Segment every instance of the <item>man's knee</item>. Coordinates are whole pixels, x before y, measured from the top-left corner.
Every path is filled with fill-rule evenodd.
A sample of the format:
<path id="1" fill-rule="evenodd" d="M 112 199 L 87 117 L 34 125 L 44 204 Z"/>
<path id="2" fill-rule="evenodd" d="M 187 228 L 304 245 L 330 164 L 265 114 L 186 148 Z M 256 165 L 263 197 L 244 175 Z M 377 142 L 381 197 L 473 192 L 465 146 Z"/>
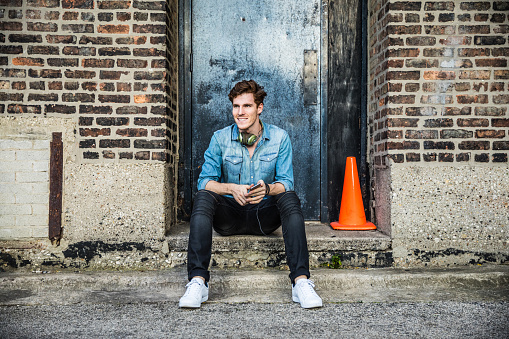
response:
<path id="1" fill-rule="evenodd" d="M 277 201 L 277 205 L 279 210 L 282 215 L 287 215 L 295 213 L 302 214 L 301 205 L 300 200 L 297 195 L 294 191 L 289 191 L 282 193 L 276 197 Z"/>
<path id="2" fill-rule="evenodd" d="M 217 205 L 217 198 L 215 195 L 215 193 L 207 190 L 201 190 L 196 193 L 193 204 L 192 214 L 207 214 L 212 213 L 212 215 L 215 210 Z"/>

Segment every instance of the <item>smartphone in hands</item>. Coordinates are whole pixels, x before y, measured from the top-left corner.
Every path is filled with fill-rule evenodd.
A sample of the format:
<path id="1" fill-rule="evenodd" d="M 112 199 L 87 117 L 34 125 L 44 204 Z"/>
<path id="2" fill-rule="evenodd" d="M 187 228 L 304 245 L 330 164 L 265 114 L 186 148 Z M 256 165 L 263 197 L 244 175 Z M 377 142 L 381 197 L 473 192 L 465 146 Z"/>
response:
<path id="1" fill-rule="evenodd" d="M 253 190 L 258 188 L 262 186 L 262 184 L 260 183 L 258 183 L 255 185 L 249 189 L 248 188 L 248 193 L 249 193 Z"/>

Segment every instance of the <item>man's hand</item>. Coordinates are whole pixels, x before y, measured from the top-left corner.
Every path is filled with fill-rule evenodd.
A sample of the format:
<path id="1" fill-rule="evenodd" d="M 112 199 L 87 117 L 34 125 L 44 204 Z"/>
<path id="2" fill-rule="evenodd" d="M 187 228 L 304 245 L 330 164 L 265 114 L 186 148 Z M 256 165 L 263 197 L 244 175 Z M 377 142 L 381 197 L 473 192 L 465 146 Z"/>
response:
<path id="1" fill-rule="evenodd" d="M 266 188 L 266 184 L 262 181 L 264 180 L 259 180 L 257 184 L 260 184 L 260 187 L 250 190 L 248 194 L 247 192 L 246 199 L 247 203 L 252 204 L 257 204 L 261 202 L 265 196 Z M 255 186 L 256 185 L 252 185 L 251 184 L 250 189 Z"/>
<path id="2" fill-rule="evenodd" d="M 248 204 L 248 201 L 247 201 L 249 185 L 243 185 L 231 184 L 230 190 L 232 195 L 239 205 L 244 206 Z"/>

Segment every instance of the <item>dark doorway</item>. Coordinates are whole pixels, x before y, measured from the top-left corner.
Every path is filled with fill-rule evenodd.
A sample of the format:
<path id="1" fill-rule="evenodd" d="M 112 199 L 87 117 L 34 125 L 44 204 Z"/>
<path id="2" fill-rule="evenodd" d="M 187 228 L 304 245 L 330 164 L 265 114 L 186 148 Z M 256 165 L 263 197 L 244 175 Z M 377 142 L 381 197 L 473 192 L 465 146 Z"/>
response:
<path id="1" fill-rule="evenodd" d="M 290 134 L 294 155 L 295 189 L 302 202 L 305 219 L 325 222 L 337 218 L 335 210 L 337 191 L 341 189 L 342 180 L 336 167 L 344 166 L 339 159 L 360 154 L 351 154 L 352 147 L 360 151 L 359 115 L 359 100 L 358 85 L 353 91 L 345 86 L 328 86 L 328 80 L 344 80 L 338 72 L 343 72 L 350 84 L 356 74 L 346 65 L 329 70 L 327 62 L 336 61 L 326 49 L 336 49 L 328 35 L 330 29 L 328 8 L 329 4 L 326 0 L 277 0 L 255 1 L 229 0 L 219 1 L 197 0 L 182 0 L 180 5 L 181 15 L 181 58 L 180 107 L 184 130 L 181 134 L 181 167 L 180 171 L 184 216 L 189 214 L 198 176 L 203 162 L 203 155 L 214 131 L 233 123 L 231 108 L 227 95 L 232 86 L 238 81 L 251 78 L 263 85 L 268 94 L 261 117 L 263 121 L 284 128 Z M 346 137 L 342 131 L 339 136 L 335 130 L 339 123 L 345 129 L 357 129 Z M 353 110 L 358 125 L 351 126 L 352 113 L 348 112 Z M 347 49 L 358 48 L 354 37 Z M 357 55 L 358 60 L 348 60 L 360 67 L 361 56 Z M 327 111 L 332 102 L 334 115 Z M 331 89 L 335 97 L 327 97 Z M 326 136 L 332 132 L 332 139 Z"/>

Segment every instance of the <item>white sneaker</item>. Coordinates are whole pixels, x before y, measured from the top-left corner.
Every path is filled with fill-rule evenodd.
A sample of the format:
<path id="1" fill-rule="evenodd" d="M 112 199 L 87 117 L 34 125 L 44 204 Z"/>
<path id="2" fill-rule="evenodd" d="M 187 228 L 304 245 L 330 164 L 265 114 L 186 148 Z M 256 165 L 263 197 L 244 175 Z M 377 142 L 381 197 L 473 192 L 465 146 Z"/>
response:
<path id="1" fill-rule="evenodd" d="M 179 305 L 180 308 L 199 308 L 202 302 L 208 301 L 208 296 L 209 288 L 205 284 L 203 280 L 199 278 L 193 278 L 186 286 L 186 291 L 184 295 L 180 298 Z"/>
<path id="2" fill-rule="evenodd" d="M 321 298 L 317 294 L 314 289 L 314 284 L 312 280 L 306 279 L 299 279 L 293 287 L 292 285 L 292 298 L 294 302 L 299 302 L 302 308 L 315 308 L 323 306 Z"/>

